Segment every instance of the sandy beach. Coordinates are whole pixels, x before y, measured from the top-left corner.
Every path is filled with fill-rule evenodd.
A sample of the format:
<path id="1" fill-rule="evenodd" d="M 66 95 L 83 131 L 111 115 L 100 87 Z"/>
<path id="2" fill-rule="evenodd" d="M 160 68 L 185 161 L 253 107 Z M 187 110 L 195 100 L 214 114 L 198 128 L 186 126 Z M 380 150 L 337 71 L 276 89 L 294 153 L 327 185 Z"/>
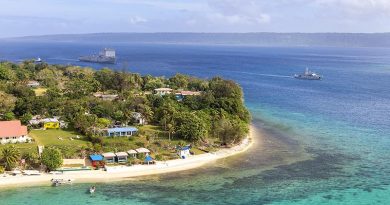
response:
<path id="1" fill-rule="evenodd" d="M 229 157 L 246 151 L 253 145 L 254 139 L 258 136 L 256 128 L 251 125 L 250 133 L 248 137 L 243 140 L 240 144 L 230 148 L 224 148 L 215 152 L 192 156 L 186 159 L 178 159 L 166 161 L 159 161 L 152 165 L 145 165 L 123 166 L 109 167 L 108 171 L 96 170 L 85 171 L 65 172 L 66 173 L 56 175 L 43 173 L 38 176 L 5 176 L 7 177 L 0 176 L 0 187 L 21 186 L 47 185 L 51 185 L 50 180 L 54 178 L 69 179 L 73 179 L 75 183 L 92 182 L 106 182 L 117 181 L 142 176 L 152 175 L 175 172 L 196 168 L 206 164 L 211 163 L 216 160 Z"/>

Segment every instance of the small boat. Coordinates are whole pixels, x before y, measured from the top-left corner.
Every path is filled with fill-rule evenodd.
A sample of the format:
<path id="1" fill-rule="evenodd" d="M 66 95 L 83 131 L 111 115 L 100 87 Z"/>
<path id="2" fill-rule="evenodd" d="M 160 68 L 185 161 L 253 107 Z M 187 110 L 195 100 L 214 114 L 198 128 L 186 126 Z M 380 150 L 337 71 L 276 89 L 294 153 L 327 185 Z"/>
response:
<path id="1" fill-rule="evenodd" d="M 311 80 L 321 80 L 322 78 L 322 76 L 321 76 L 316 73 L 311 71 L 307 68 L 306 69 L 304 74 L 296 74 L 295 73 L 294 78 L 298 79 Z"/>
<path id="2" fill-rule="evenodd" d="M 92 187 L 91 186 L 89 190 L 90 194 L 93 194 L 95 192 L 96 188 L 97 187 L 93 186 Z"/>
<path id="3" fill-rule="evenodd" d="M 58 186 L 66 184 L 72 184 L 74 180 L 72 179 L 51 179 L 52 185 L 54 186 Z"/>
<path id="4" fill-rule="evenodd" d="M 35 58 L 35 62 L 38 63 L 42 62 L 42 60 L 39 56 L 36 60 Z"/>
<path id="5" fill-rule="evenodd" d="M 41 173 L 37 170 L 26 170 L 22 172 L 24 173 L 23 174 L 28 176 L 41 175 Z"/>

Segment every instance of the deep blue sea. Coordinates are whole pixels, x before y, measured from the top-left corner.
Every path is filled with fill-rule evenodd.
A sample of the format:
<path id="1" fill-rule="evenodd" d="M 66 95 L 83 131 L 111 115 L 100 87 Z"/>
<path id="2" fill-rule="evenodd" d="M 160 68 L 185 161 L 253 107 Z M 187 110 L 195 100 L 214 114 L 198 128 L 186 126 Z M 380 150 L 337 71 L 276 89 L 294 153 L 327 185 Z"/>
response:
<path id="1" fill-rule="evenodd" d="M 50 64 L 69 64 L 92 67 L 97 69 L 107 66 L 117 69 L 144 74 L 171 76 L 178 72 L 205 78 L 210 78 L 217 75 L 237 81 L 244 88 L 245 102 L 251 112 L 254 124 L 264 135 L 247 153 L 219 161 L 215 164 L 192 170 L 179 173 L 147 177 L 129 181 L 97 184 L 97 192 L 92 196 L 85 193 L 90 184 L 79 184 L 54 188 L 48 186 L 4 189 L 0 190 L 0 204 L 61 204 L 215 204 L 271 204 L 275 205 L 296 204 L 357 204 L 361 205 L 376 204 L 390 205 L 390 49 L 380 48 L 329 48 L 299 47 L 289 48 L 189 45 L 181 45 L 86 43 L 80 42 L 56 43 L 0 42 L 0 60 L 18 61 L 39 57 Z M 118 59 L 117 65 L 103 65 L 77 62 L 78 56 L 96 52 L 105 47 L 116 48 Z M 320 81 L 307 81 L 290 78 L 295 73 L 302 73 L 307 66 L 325 77 Z"/>

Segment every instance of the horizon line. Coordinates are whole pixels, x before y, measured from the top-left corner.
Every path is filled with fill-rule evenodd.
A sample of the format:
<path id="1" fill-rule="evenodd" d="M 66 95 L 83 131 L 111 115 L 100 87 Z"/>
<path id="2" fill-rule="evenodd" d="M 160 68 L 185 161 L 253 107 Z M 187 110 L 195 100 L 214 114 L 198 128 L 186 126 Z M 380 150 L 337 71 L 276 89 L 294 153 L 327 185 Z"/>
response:
<path id="1" fill-rule="evenodd" d="M 368 35 L 379 34 L 390 34 L 390 32 L 266 32 L 268 31 L 260 32 L 182 32 L 178 31 L 176 32 L 103 32 L 81 33 L 66 33 L 50 34 L 28 35 L 22 36 L 0 37 L 0 39 L 10 39 L 21 38 L 42 37 L 57 36 L 66 35 L 70 36 L 75 35 L 86 35 L 107 34 L 364 34 Z"/>

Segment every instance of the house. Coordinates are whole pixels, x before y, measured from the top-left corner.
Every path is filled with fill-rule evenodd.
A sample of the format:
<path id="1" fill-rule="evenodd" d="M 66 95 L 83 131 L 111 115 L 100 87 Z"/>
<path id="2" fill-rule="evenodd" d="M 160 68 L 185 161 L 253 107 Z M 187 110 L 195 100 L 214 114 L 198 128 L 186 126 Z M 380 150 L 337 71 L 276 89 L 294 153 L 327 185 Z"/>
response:
<path id="1" fill-rule="evenodd" d="M 129 150 L 128 152 L 127 150 L 128 155 L 133 158 L 136 158 L 137 151 L 133 150 Z"/>
<path id="2" fill-rule="evenodd" d="M 28 87 L 35 88 L 40 86 L 40 83 L 37 81 L 28 81 L 27 84 Z"/>
<path id="3" fill-rule="evenodd" d="M 146 120 L 145 118 L 141 113 L 137 112 L 133 112 L 132 114 L 132 118 L 136 121 L 134 122 L 140 125 L 144 125 L 146 124 Z"/>
<path id="4" fill-rule="evenodd" d="M 113 153 L 109 152 L 110 153 L 104 153 L 102 154 L 103 158 L 106 162 L 107 163 L 114 163 L 115 161 L 115 157 L 117 156 Z"/>
<path id="5" fill-rule="evenodd" d="M 138 154 L 145 154 L 147 157 L 150 153 L 150 150 L 149 150 L 145 148 L 139 148 L 135 150 L 137 153 Z"/>
<path id="6" fill-rule="evenodd" d="M 180 147 L 178 150 L 178 155 L 179 155 L 181 159 L 185 159 L 189 157 L 191 154 L 190 152 L 191 146 L 183 146 L 185 147 Z"/>
<path id="7" fill-rule="evenodd" d="M 60 127 L 60 123 L 58 119 L 56 118 L 46 118 L 41 120 L 41 123 L 43 123 L 43 128 L 46 129 L 59 129 Z"/>
<path id="8" fill-rule="evenodd" d="M 177 92 L 176 91 L 175 96 L 178 101 L 182 101 L 186 96 L 197 96 L 201 95 L 201 92 L 199 91 L 183 91 L 185 90 Z"/>
<path id="9" fill-rule="evenodd" d="M 125 152 L 116 152 L 118 153 L 114 153 L 116 154 L 116 158 L 118 163 L 126 163 L 127 161 L 128 154 Z"/>
<path id="10" fill-rule="evenodd" d="M 161 95 L 162 97 L 162 95 L 171 94 L 173 90 L 174 89 L 166 88 L 156 88 L 158 89 L 154 89 L 155 94 L 157 95 Z"/>
<path id="11" fill-rule="evenodd" d="M 59 117 L 46 118 L 40 119 L 42 118 L 38 115 L 36 116 L 34 116 L 29 122 L 29 124 L 35 127 L 41 126 L 45 129 L 52 129 L 65 128 L 69 125 L 66 122 L 59 120 Z"/>
<path id="12" fill-rule="evenodd" d="M 104 130 L 105 134 L 105 136 L 112 137 L 120 137 L 124 136 L 128 137 L 132 136 L 138 132 L 138 129 L 134 127 L 118 127 L 116 128 L 109 128 Z"/>
<path id="13" fill-rule="evenodd" d="M 30 141 L 31 139 L 28 135 L 27 127 L 26 126 L 22 126 L 20 121 L 18 120 L 14 120 L 12 121 L 0 121 L 0 144 L 13 143 L 21 142 L 19 143 L 21 143 Z"/>
<path id="14" fill-rule="evenodd" d="M 118 95 L 116 94 L 106 94 L 99 92 L 97 92 L 93 94 L 94 97 L 99 98 L 106 101 L 112 101 L 118 99 Z"/>
<path id="15" fill-rule="evenodd" d="M 103 156 L 101 155 L 96 154 L 94 155 L 90 155 L 90 157 L 91 163 L 93 167 L 98 167 L 102 165 L 103 163 L 104 165 L 103 160 Z"/>

